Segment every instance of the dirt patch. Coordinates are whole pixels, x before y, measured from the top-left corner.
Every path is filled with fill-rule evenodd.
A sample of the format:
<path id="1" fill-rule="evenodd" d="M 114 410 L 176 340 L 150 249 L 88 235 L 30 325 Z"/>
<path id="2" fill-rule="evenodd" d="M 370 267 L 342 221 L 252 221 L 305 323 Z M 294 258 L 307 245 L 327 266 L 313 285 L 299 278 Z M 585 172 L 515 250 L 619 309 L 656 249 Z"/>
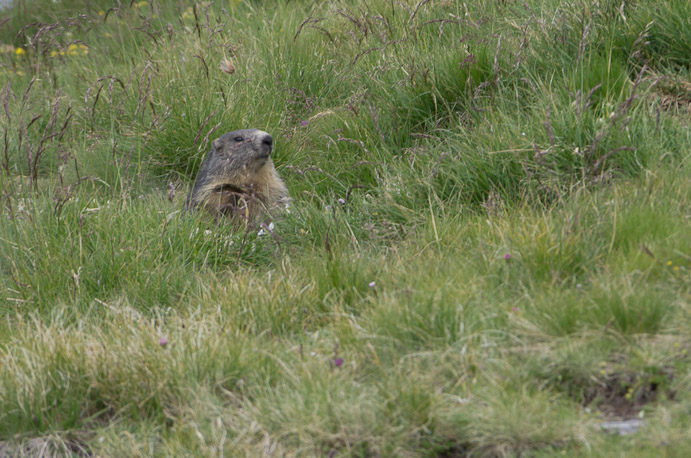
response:
<path id="1" fill-rule="evenodd" d="M 660 100 L 662 108 L 667 111 L 675 111 L 690 116 L 691 114 L 691 81 L 680 78 L 663 77 L 658 84 L 655 91 Z"/>
<path id="2" fill-rule="evenodd" d="M 640 373 L 624 372 L 615 372 L 610 374 L 599 384 L 588 390 L 584 400 L 583 405 L 600 411 L 604 419 L 610 420 L 636 418 L 644 406 L 650 403 L 656 402 L 661 395 L 669 399 L 674 399 L 674 392 L 668 389 L 673 375 L 671 370 L 658 369 L 653 371 Z"/>

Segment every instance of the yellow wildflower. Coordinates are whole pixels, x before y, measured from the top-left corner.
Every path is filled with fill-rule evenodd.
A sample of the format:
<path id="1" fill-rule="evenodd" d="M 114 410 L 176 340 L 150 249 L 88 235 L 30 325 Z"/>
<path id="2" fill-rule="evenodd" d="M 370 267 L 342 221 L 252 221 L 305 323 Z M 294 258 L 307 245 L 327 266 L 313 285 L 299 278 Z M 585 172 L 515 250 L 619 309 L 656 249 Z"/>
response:
<path id="1" fill-rule="evenodd" d="M 58 51 L 54 50 L 52 52 L 51 50 L 50 57 L 55 57 L 59 55 Z"/>
<path id="2" fill-rule="evenodd" d="M 190 18 L 194 16 L 193 8 L 192 7 L 188 7 L 182 14 L 182 16 L 181 16 L 183 20 L 186 19 Z"/>
<path id="3" fill-rule="evenodd" d="M 23 48 L 20 47 L 16 48 L 15 51 L 14 51 L 16 55 L 21 55 L 25 54 L 25 50 Z"/>
<path id="4" fill-rule="evenodd" d="M 672 264 L 673 264 L 671 260 L 670 260 L 668 261 L 667 262 L 667 266 L 672 266 Z"/>
<path id="5" fill-rule="evenodd" d="M 101 10 L 98 13 L 98 15 L 102 17 L 105 16 L 105 11 Z"/>
<path id="6" fill-rule="evenodd" d="M 674 266 L 673 269 L 675 272 L 679 272 L 680 268 L 679 266 Z"/>
<path id="7" fill-rule="evenodd" d="M 78 45 L 73 43 L 74 44 L 70 44 L 67 51 L 68 55 L 73 56 L 74 56 L 78 55 L 78 51 L 79 47 Z"/>
<path id="8" fill-rule="evenodd" d="M 148 2 L 146 1 L 141 1 L 134 4 L 134 8 L 136 9 L 144 7 L 148 5 Z"/>

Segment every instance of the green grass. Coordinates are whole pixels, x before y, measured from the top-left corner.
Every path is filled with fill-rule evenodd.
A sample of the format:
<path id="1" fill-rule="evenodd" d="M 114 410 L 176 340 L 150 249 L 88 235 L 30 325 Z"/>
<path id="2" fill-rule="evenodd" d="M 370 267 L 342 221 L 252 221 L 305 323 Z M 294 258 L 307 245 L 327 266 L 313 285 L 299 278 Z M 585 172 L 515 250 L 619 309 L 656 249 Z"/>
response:
<path id="1" fill-rule="evenodd" d="M 0 11 L 0 102 L 0 454 L 34 456 L 45 449 L 59 456 L 388 456 L 392 457 L 529 456 L 685 456 L 691 435 L 690 182 L 687 162 L 691 153 L 688 2 L 495 1 L 215 2 L 70 2 L 69 6 L 37 0 Z M 274 160 L 294 200 L 270 234 L 219 224 L 182 208 L 209 142 L 224 132 L 248 126 L 267 130 L 277 141 Z M 633 436 L 615 437 L 598 428 L 604 419 L 644 418 L 647 425 Z M 219 70 L 224 59 L 233 60 L 234 74 Z"/>

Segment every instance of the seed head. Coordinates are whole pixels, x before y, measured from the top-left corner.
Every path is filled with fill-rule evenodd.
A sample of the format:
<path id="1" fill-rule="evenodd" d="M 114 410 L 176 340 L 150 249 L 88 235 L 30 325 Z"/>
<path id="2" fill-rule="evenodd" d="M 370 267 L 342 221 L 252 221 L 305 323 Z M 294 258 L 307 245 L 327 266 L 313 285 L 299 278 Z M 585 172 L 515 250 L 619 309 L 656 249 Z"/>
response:
<path id="1" fill-rule="evenodd" d="M 232 60 L 228 58 L 224 58 L 221 62 L 219 67 L 221 71 L 222 71 L 229 74 L 234 74 L 236 70 L 236 69 Z"/>

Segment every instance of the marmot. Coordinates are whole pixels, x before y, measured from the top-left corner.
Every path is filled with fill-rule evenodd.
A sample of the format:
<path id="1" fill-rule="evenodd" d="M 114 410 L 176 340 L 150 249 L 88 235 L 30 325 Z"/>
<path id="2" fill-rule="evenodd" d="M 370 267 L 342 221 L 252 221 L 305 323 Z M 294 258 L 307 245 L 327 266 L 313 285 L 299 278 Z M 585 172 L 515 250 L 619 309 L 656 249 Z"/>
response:
<path id="1" fill-rule="evenodd" d="M 285 205 L 289 200 L 287 187 L 278 174 L 270 157 L 273 147 L 273 139 L 268 133 L 255 129 L 244 129 L 229 132 L 214 140 L 201 166 L 195 184 L 188 197 L 186 205 L 188 209 L 203 208 L 216 217 L 223 215 L 241 218 L 250 223 L 266 211 Z"/>

